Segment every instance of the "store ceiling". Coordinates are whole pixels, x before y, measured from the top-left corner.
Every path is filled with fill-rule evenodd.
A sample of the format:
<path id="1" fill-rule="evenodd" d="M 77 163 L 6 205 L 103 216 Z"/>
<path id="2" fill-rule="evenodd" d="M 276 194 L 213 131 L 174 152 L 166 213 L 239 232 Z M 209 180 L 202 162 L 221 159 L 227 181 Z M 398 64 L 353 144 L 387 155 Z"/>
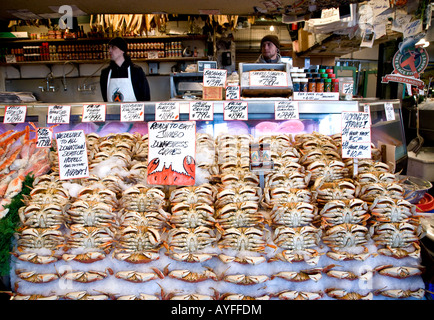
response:
<path id="1" fill-rule="evenodd" d="M 35 1 L 21 0 L 15 0 L 13 1 L 3 1 L 0 13 L 0 19 L 5 20 L 15 19 L 19 16 L 30 17 L 26 20 L 38 19 L 38 16 L 47 17 L 57 12 L 56 7 L 64 5 L 74 5 L 86 15 L 95 14 L 132 14 L 164 12 L 170 14 L 224 14 L 251 15 L 257 13 L 273 14 L 277 12 L 281 14 L 285 12 L 300 15 L 307 13 L 313 8 L 310 1 L 296 0 L 216 0 L 188 0 L 184 1 L 174 0 L 157 1 L 143 0 L 126 0 L 122 1 L 106 0 L 39 0 Z M 364 1 L 362 0 L 323 0 L 321 1 L 316 1 L 316 9 L 320 9 L 328 7 L 336 7 L 345 4 Z"/>

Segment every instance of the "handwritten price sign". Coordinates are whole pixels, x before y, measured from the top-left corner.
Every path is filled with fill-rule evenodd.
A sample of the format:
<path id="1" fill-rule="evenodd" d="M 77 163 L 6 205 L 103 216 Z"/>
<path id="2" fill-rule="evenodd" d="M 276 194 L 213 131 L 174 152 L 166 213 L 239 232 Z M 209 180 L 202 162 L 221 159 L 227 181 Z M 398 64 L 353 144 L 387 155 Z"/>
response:
<path id="1" fill-rule="evenodd" d="M 200 101 L 196 102 L 190 102 L 189 111 L 189 120 L 194 121 L 202 121 L 200 120 L 208 121 L 212 121 L 213 119 L 213 103 L 204 101 Z"/>
<path id="2" fill-rule="evenodd" d="M 287 73 L 282 71 L 249 71 L 249 80 L 250 86 L 263 86 L 270 87 L 268 86 L 277 87 L 288 87 L 288 82 Z"/>
<path id="3" fill-rule="evenodd" d="M 233 86 L 227 86 L 225 91 L 226 93 L 226 100 L 240 100 L 240 86 L 236 85 L 231 85 Z"/>
<path id="4" fill-rule="evenodd" d="M 61 180 L 85 178 L 89 177 L 89 171 L 87 153 L 85 134 L 83 130 L 75 130 L 56 133 L 57 147 L 59 162 L 59 176 Z"/>
<path id="5" fill-rule="evenodd" d="M 51 147 L 52 143 L 52 136 L 53 132 L 51 128 L 45 127 L 40 127 L 42 128 L 37 128 L 36 135 L 37 140 L 36 147 L 36 148 L 40 148 Z"/>
<path id="6" fill-rule="evenodd" d="M 27 110 L 27 106 L 6 106 L 5 109 L 4 119 L 4 123 L 24 123 L 25 121 L 26 114 Z"/>
<path id="7" fill-rule="evenodd" d="M 144 121 L 144 104 L 142 103 L 125 103 L 120 105 L 120 121 L 123 122 L 129 122 Z"/>
<path id="8" fill-rule="evenodd" d="M 53 106 L 48 106 L 48 114 L 47 123 L 54 124 L 66 124 L 70 122 L 70 118 L 71 106 L 69 105 L 51 105 Z"/>
<path id="9" fill-rule="evenodd" d="M 371 158 L 371 142 L 370 121 L 370 117 L 369 113 L 361 112 L 342 112 L 341 117 L 342 131 L 341 129 L 342 137 L 342 158 Z"/>
<path id="10" fill-rule="evenodd" d="M 299 106 L 298 102 L 290 101 L 276 101 L 275 104 L 275 120 L 284 120 L 295 119 L 299 119 Z"/>
<path id="11" fill-rule="evenodd" d="M 233 101 L 225 103 L 224 104 L 224 120 L 248 120 L 248 103 L 243 101 Z"/>
<path id="12" fill-rule="evenodd" d="M 82 122 L 104 122 L 106 117 L 106 105 L 104 104 L 90 104 L 86 105 L 83 105 L 83 109 Z"/>
<path id="13" fill-rule="evenodd" d="M 395 119 L 395 114 L 394 110 L 393 105 L 392 103 L 385 103 L 384 105 L 386 117 L 387 122 L 388 121 L 394 121 Z"/>
<path id="14" fill-rule="evenodd" d="M 227 74 L 227 70 L 221 69 L 205 69 L 203 73 L 203 86 L 206 87 L 225 87 L 226 83 Z"/>
<path id="15" fill-rule="evenodd" d="M 155 120 L 158 121 L 166 121 L 179 120 L 180 107 L 178 102 L 159 102 L 161 103 L 156 103 L 155 112 Z"/>

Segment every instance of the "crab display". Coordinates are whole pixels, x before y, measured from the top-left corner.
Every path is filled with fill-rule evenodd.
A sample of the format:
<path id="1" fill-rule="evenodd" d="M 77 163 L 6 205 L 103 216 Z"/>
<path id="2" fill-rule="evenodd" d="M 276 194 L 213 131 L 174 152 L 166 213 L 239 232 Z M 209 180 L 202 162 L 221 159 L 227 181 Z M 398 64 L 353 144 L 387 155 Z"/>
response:
<path id="1" fill-rule="evenodd" d="M 54 203 L 48 203 L 50 204 L 37 205 L 39 204 L 34 204 L 19 208 L 19 216 L 23 225 L 35 228 L 57 228 L 64 224 L 65 217 L 64 212 L 62 206 Z"/>
<path id="2" fill-rule="evenodd" d="M 17 242 L 18 247 L 18 251 L 24 251 L 27 249 L 44 249 L 55 250 L 63 246 L 65 238 L 63 233 L 59 229 L 53 228 L 26 228 L 17 234 L 18 239 Z"/>
<path id="3" fill-rule="evenodd" d="M 284 187 L 270 188 L 265 187 L 264 190 L 264 195 L 261 201 L 261 205 L 268 209 L 272 208 L 276 205 L 278 206 L 285 203 L 292 202 L 298 202 L 313 203 L 315 200 L 315 194 L 311 190 L 305 189 L 283 188 Z"/>
<path id="4" fill-rule="evenodd" d="M 195 204 L 204 203 L 208 205 L 213 205 L 216 193 L 216 187 L 208 183 L 198 186 L 186 187 L 180 187 L 174 190 L 170 194 L 169 199 L 172 204 L 181 202 L 189 204 Z"/>
<path id="5" fill-rule="evenodd" d="M 216 195 L 215 207 L 218 209 L 223 207 L 228 204 L 237 203 L 247 202 L 248 201 L 259 202 L 261 198 L 261 189 L 257 187 L 245 185 L 241 185 L 233 188 L 225 188 L 219 189 Z"/>
<path id="6" fill-rule="evenodd" d="M 280 187 L 287 188 L 302 189 L 307 188 L 311 179 L 312 174 L 308 171 L 309 172 L 304 172 L 293 170 L 287 170 L 283 169 L 271 174 L 267 176 L 266 186 L 272 188 Z"/>
<path id="7" fill-rule="evenodd" d="M 108 227 L 85 227 L 78 225 L 70 225 L 71 233 L 69 237 L 68 236 L 67 245 L 68 248 L 77 248 L 99 250 L 109 253 L 113 247 L 115 235 L 113 230 Z"/>
<path id="8" fill-rule="evenodd" d="M 341 179 L 348 178 L 349 174 L 349 170 L 342 161 L 338 160 L 326 160 L 323 159 L 314 161 L 307 165 L 306 170 L 312 174 L 311 178 L 313 181 L 323 176 L 326 182 L 330 182 Z"/>
<path id="9" fill-rule="evenodd" d="M 373 202 L 376 198 L 381 197 L 389 197 L 395 199 L 404 199 L 404 190 L 403 186 L 397 183 L 374 183 L 372 184 L 366 184 L 362 185 L 360 189 L 360 193 L 359 197 L 363 200 L 369 202 Z"/>
<path id="10" fill-rule="evenodd" d="M 265 249 L 266 243 L 263 230 L 255 227 L 244 227 L 240 228 L 231 228 L 225 229 L 221 239 L 218 244 L 219 248 L 231 249 L 239 251 L 250 251 L 263 252 Z"/>
<path id="11" fill-rule="evenodd" d="M 67 211 L 68 216 L 71 224 L 84 226 L 87 227 L 105 227 L 113 225 L 116 223 L 117 217 L 113 207 L 103 202 L 87 201 L 81 200 L 77 200 L 72 203 L 70 207 Z"/>
<path id="12" fill-rule="evenodd" d="M 202 250 L 206 248 L 214 243 L 216 239 L 214 230 L 210 228 L 203 226 L 199 226 L 195 228 L 190 228 L 180 227 L 169 230 L 168 235 L 167 241 L 169 246 L 169 250 L 176 252 L 186 253 L 187 252 L 191 253 L 195 253 Z"/>
<path id="13" fill-rule="evenodd" d="M 169 218 L 169 214 L 164 214 L 164 208 L 167 206 L 164 192 L 158 188 L 154 187 L 149 188 L 143 185 L 136 185 L 127 189 L 122 193 L 122 197 L 120 200 L 120 205 L 125 209 L 139 212 L 150 211 L 157 211 Z"/>
<path id="14" fill-rule="evenodd" d="M 419 240 L 421 236 L 422 232 L 422 228 L 420 224 L 417 224 L 405 222 L 399 222 L 395 223 L 383 223 L 379 224 L 374 227 L 374 234 L 372 237 L 376 244 L 379 245 L 388 246 L 394 248 L 406 248 L 412 245 L 412 243 Z"/>
<path id="15" fill-rule="evenodd" d="M 204 226 L 213 227 L 217 220 L 214 217 L 214 208 L 206 203 L 195 203 L 181 202 L 179 203 L 175 203 L 172 207 L 172 214 L 170 218 L 169 217 L 169 222 L 176 227 L 194 228 L 200 226 Z"/>

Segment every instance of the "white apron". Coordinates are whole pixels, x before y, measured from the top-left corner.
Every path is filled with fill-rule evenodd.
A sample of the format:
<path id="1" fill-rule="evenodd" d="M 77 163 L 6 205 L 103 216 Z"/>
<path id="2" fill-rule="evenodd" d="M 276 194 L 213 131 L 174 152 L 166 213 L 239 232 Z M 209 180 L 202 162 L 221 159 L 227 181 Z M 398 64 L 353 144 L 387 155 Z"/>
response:
<path id="1" fill-rule="evenodd" d="M 135 102 L 137 101 L 132 84 L 131 78 L 130 67 L 128 67 L 128 78 L 115 78 L 111 79 L 112 70 L 109 71 L 107 83 L 107 96 L 108 102 Z"/>

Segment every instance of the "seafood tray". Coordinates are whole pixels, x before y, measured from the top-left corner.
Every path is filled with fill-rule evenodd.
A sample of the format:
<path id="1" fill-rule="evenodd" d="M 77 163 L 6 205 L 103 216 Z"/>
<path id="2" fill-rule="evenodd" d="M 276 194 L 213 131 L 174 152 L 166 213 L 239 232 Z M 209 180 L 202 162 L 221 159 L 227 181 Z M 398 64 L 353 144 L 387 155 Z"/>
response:
<path id="1" fill-rule="evenodd" d="M 404 189 L 388 164 L 372 160 L 359 160 L 358 172 L 354 172 L 352 161 L 340 157 L 340 135 L 328 136 L 317 133 L 308 134 L 263 136 L 257 141 L 249 134 L 211 136 L 198 133 L 196 143 L 196 167 L 204 178 L 194 186 L 174 187 L 146 184 L 148 135 L 123 133 L 100 136 L 93 133 L 87 135 L 88 156 L 91 175 L 87 179 L 59 181 L 55 150 L 49 153 L 50 170 L 37 175 L 29 196 L 19 211 L 21 226 L 16 233 L 12 257 L 11 281 L 14 299 L 81 299 L 94 300 L 177 299 L 181 300 L 212 299 L 314 300 L 319 299 L 422 299 L 425 293 L 419 243 L 423 232 L 415 206 L 404 199 Z M 270 144 L 274 170 L 264 173 L 262 188 L 260 176 L 250 170 L 249 145 L 256 142 Z"/>

